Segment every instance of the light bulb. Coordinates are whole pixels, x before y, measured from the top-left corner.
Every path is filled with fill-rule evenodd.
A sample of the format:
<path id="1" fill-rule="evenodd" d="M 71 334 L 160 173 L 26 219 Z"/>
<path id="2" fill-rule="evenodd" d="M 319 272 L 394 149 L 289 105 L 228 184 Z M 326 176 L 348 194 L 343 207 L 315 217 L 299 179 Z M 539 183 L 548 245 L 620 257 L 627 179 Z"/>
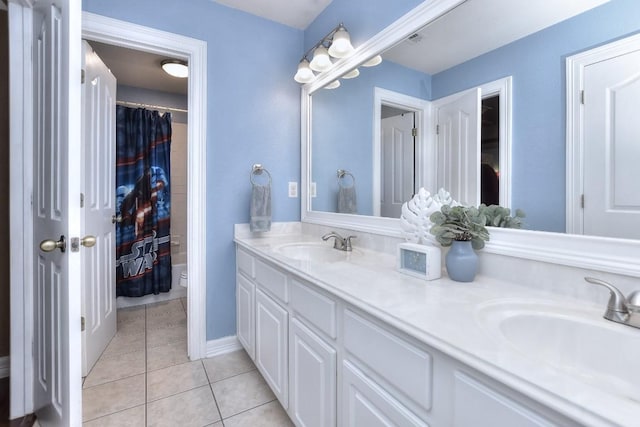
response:
<path id="1" fill-rule="evenodd" d="M 340 87 L 341 84 L 339 80 L 336 80 L 330 83 L 325 86 L 324 85 L 324 89 L 334 89 Z"/>
<path id="2" fill-rule="evenodd" d="M 337 58 L 342 58 L 350 56 L 355 50 L 351 44 L 349 34 L 343 26 L 340 26 L 333 36 L 333 39 L 328 51 L 331 56 Z"/>
<path id="3" fill-rule="evenodd" d="M 342 76 L 342 78 L 347 79 L 355 78 L 355 77 L 359 76 L 360 73 L 357 67 Z"/>
<path id="4" fill-rule="evenodd" d="M 309 67 L 309 61 L 305 58 L 298 63 L 298 68 L 294 78 L 295 81 L 302 84 L 310 82 L 314 80 L 315 76 L 313 72 Z"/>
<path id="5" fill-rule="evenodd" d="M 322 72 L 328 70 L 333 65 L 328 54 L 327 49 L 321 45 L 315 49 L 312 61 L 310 63 L 310 68 L 315 71 Z"/>
<path id="6" fill-rule="evenodd" d="M 370 67 L 375 66 L 381 63 L 382 61 L 382 57 L 379 55 L 377 55 L 375 56 L 364 63 L 361 65 L 365 67 Z"/>

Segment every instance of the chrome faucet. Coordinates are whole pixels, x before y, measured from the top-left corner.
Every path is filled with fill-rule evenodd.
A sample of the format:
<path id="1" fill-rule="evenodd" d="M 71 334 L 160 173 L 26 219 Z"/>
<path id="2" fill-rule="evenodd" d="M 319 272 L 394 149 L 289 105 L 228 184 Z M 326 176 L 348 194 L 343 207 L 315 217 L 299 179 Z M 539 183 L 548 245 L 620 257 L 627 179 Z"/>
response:
<path id="1" fill-rule="evenodd" d="M 357 238 L 357 236 L 349 236 L 344 238 L 334 231 L 326 234 L 322 236 L 322 240 L 326 241 L 331 238 L 334 238 L 334 249 L 351 252 L 352 250 L 351 238 Z"/>
<path id="2" fill-rule="evenodd" d="M 610 298 L 608 302 L 607 308 L 603 317 L 608 320 L 634 327 L 640 328 L 640 290 L 633 291 L 627 298 L 613 285 L 601 280 L 585 276 L 585 280 L 590 283 L 606 287 L 610 292 Z"/>

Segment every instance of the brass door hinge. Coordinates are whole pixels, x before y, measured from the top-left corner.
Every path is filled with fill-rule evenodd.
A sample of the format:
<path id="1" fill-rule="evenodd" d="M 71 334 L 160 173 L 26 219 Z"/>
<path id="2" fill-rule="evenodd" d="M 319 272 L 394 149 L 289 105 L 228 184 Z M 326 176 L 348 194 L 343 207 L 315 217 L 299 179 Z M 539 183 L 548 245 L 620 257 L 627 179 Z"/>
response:
<path id="1" fill-rule="evenodd" d="M 583 208 L 584 210 L 585 204 L 585 198 L 583 193 L 581 196 L 581 208 Z"/>
<path id="2" fill-rule="evenodd" d="M 81 316 L 81 331 L 85 331 L 85 317 L 83 316 Z"/>
<path id="3" fill-rule="evenodd" d="M 581 90 L 580 99 L 581 104 L 585 105 L 585 94 L 584 90 Z"/>
<path id="4" fill-rule="evenodd" d="M 412 128 L 412 135 L 413 137 L 417 137 L 417 128 Z"/>
<path id="5" fill-rule="evenodd" d="M 85 70 L 83 69 L 81 69 L 81 84 L 84 84 L 85 82 Z"/>

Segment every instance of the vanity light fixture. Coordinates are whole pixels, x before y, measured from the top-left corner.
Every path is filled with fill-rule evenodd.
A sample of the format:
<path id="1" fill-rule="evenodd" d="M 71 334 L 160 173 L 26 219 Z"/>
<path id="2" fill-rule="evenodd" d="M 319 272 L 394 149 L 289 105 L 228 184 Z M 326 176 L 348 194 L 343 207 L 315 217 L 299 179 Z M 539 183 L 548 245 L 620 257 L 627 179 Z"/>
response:
<path id="1" fill-rule="evenodd" d="M 295 81 L 302 84 L 311 82 L 315 77 L 314 71 L 320 73 L 329 70 L 333 65 L 332 58 L 340 59 L 350 56 L 355 50 L 351 44 L 349 34 L 343 24 L 341 23 L 330 32 L 304 54 L 298 65 L 298 69 L 294 77 Z M 355 70 L 347 74 L 351 74 L 354 78 L 359 72 Z M 311 61 L 309 61 L 309 57 L 313 53 Z M 335 81 L 330 84 L 334 85 Z M 339 86 L 339 84 L 333 87 Z"/>
<path id="2" fill-rule="evenodd" d="M 174 77 L 181 78 L 188 78 L 188 66 L 186 61 L 175 59 L 162 60 L 161 65 L 162 69 L 168 74 Z"/>

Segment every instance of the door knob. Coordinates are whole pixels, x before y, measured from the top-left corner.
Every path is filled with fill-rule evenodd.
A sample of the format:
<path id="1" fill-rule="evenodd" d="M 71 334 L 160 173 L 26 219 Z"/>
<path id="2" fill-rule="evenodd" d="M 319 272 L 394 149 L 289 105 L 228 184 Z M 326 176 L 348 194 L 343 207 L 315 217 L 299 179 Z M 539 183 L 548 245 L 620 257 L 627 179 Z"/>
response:
<path id="1" fill-rule="evenodd" d="M 122 216 L 120 215 L 112 215 L 112 223 L 121 223 L 122 221 Z"/>
<path id="2" fill-rule="evenodd" d="M 87 248 L 91 247 L 95 246 L 95 245 L 97 241 L 96 237 L 91 235 L 86 235 L 88 236 L 83 237 L 80 242 L 82 246 L 89 247 Z"/>
<path id="3" fill-rule="evenodd" d="M 59 248 L 61 252 L 65 252 L 66 248 L 66 238 L 62 235 L 58 241 L 50 239 L 44 240 L 40 243 L 40 249 L 44 252 L 51 252 Z"/>

